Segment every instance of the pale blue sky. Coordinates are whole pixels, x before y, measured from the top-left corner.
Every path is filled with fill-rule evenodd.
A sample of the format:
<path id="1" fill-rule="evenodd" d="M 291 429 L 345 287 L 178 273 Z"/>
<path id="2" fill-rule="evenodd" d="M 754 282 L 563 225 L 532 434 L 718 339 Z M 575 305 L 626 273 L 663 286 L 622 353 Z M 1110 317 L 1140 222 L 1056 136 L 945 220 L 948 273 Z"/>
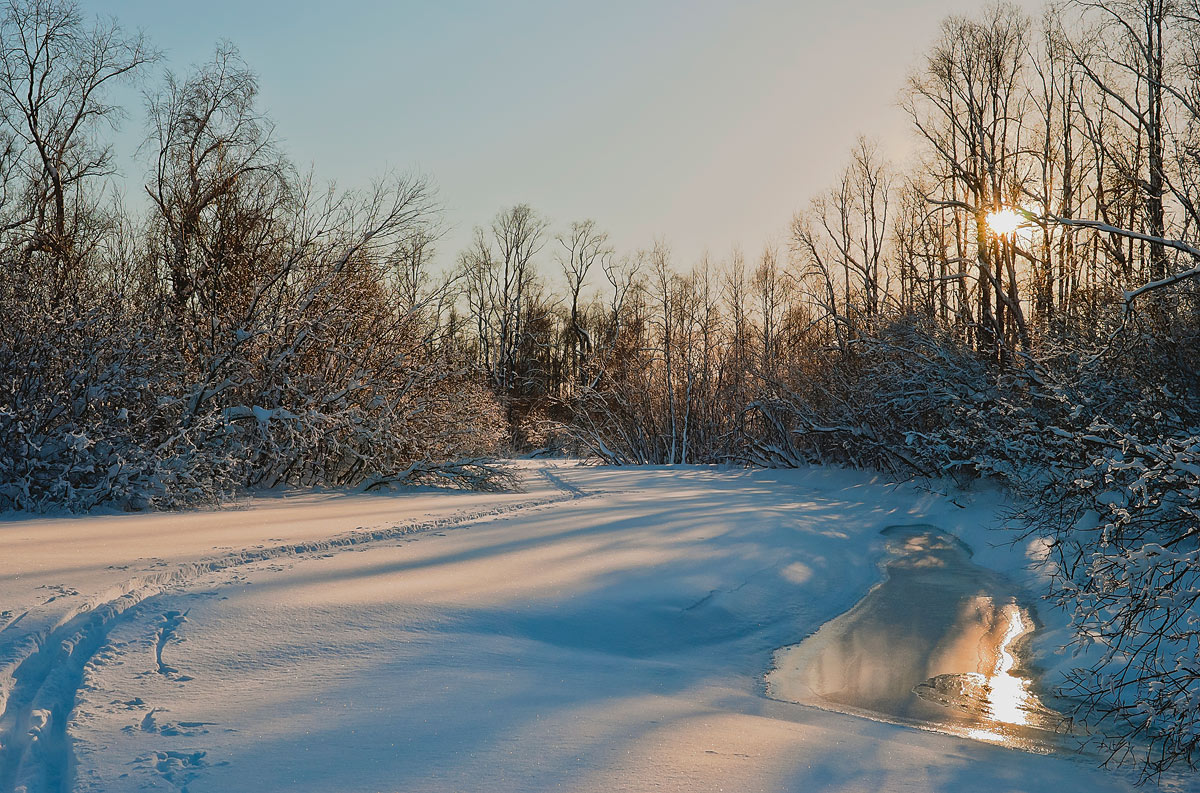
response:
<path id="1" fill-rule="evenodd" d="M 705 252 L 724 258 L 736 243 L 753 257 L 768 240 L 782 241 L 791 214 L 836 177 L 857 134 L 873 136 L 898 160 L 908 156 L 912 140 L 895 100 L 906 76 L 948 13 L 971 13 L 982 3 L 947 0 L 854 0 L 803 2 L 796 0 L 584 2 L 542 0 L 407 2 L 283 0 L 84 0 L 85 11 L 117 16 L 127 28 L 142 28 L 167 57 L 157 68 L 180 72 L 208 58 L 217 39 L 232 40 L 261 78 L 262 99 L 292 160 L 345 187 L 364 185 L 385 168 L 428 174 L 438 186 L 448 228 L 439 257 L 447 263 L 468 240 L 473 226 L 487 222 L 500 207 L 527 201 L 563 229 L 571 220 L 594 217 L 622 250 L 645 247 L 661 235 L 686 267 Z M 141 108 L 133 107 L 122 132 L 119 150 L 131 199 L 140 189 L 144 168 L 132 161 L 132 147 L 144 132 Z"/>

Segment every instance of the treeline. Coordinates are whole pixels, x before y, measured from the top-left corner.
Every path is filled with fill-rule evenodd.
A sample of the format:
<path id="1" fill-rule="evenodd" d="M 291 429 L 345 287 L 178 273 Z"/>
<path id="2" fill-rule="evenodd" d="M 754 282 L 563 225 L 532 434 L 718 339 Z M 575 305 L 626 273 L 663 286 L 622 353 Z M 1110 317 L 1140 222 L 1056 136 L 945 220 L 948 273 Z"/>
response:
<path id="1" fill-rule="evenodd" d="M 749 260 L 739 252 L 681 267 L 663 241 L 644 251 L 617 253 L 593 221 L 577 222 L 558 234 L 527 205 L 503 210 L 459 258 L 464 318 L 455 330 L 503 397 L 516 424 L 549 413 L 572 440 L 611 463 L 827 460 L 936 474 L 965 465 L 969 455 L 928 455 L 920 439 L 888 430 L 924 428 L 865 410 L 885 381 L 846 382 L 890 345 L 911 366 L 929 345 L 993 382 L 1041 376 L 1040 368 L 1086 369 L 1097 377 L 1188 386 L 1195 361 L 1197 233 L 1200 15 L 1192 5 L 1141 2 L 1069 3 L 1034 22 L 1013 5 L 992 5 L 976 18 L 952 17 L 909 80 L 902 100 L 923 147 L 918 162 L 905 171 L 894 169 L 866 139 L 858 142 L 840 179 L 794 218 L 785 249 L 768 248 Z M 534 268 L 540 258 L 542 272 L 566 285 L 551 293 Z"/>
<path id="2" fill-rule="evenodd" d="M 127 211 L 109 193 L 112 153 L 102 134 L 121 112 L 105 100 L 111 83 L 145 71 L 159 57 L 145 40 L 112 23 L 87 21 L 75 4 L 58 0 L 20 0 L 4 8 L 0 36 L 0 510 L 169 507 L 219 497 L 246 486 L 361 485 L 432 478 L 476 487 L 491 481 L 491 470 L 474 459 L 492 453 L 506 440 L 499 402 L 459 351 L 439 336 L 449 293 L 428 278 L 425 251 L 437 216 L 431 188 L 421 179 L 393 178 L 364 193 L 339 193 L 315 185 L 280 155 L 270 122 L 256 108 L 257 82 L 231 46 L 219 46 L 210 62 L 183 76 L 168 75 L 150 94 L 145 190 L 153 209 L 145 216 Z"/>

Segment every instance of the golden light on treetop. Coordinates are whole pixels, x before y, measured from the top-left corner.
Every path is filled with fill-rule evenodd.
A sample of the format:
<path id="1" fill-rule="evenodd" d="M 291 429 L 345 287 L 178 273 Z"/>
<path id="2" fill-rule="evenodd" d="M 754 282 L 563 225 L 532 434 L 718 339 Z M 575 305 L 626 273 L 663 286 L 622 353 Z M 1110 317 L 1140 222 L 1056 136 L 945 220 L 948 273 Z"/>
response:
<path id="1" fill-rule="evenodd" d="M 993 233 L 1001 236 L 1013 233 L 1022 225 L 1024 218 L 1017 212 L 1011 208 L 1005 208 L 989 212 L 986 218 L 986 223 Z"/>

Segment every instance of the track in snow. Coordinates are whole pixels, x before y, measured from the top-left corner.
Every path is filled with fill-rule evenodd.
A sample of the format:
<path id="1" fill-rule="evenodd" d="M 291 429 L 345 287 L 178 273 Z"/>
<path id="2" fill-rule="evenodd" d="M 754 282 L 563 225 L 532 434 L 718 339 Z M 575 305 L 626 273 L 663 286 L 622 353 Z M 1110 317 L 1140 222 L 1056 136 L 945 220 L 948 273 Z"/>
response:
<path id="1" fill-rule="evenodd" d="M 177 589 L 205 575 L 272 559 L 293 558 L 348 549 L 436 530 L 456 529 L 564 502 L 605 494 L 580 490 L 544 468 L 540 472 L 561 495 L 429 520 L 406 522 L 378 529 L 359 529 L 322 540 L 252 548 L 194 562 L 185 563 L 135 577 L 91 599 L 46 630 L 18 636 L 0 647 L 0 793 L 67 793 L 71 788 L 71 745 L 66 729 L 87 662 L 103 647 L 112 628 L 131 608 L 167 591 Z M 161 652 L 184 615 L 165 620 L 157 647 L 159 670 L 168 675 L 172 670 L 162 662 Z M 27 615 L 23 614 L 9 622 L 0 633 L 7 633 Z"/>

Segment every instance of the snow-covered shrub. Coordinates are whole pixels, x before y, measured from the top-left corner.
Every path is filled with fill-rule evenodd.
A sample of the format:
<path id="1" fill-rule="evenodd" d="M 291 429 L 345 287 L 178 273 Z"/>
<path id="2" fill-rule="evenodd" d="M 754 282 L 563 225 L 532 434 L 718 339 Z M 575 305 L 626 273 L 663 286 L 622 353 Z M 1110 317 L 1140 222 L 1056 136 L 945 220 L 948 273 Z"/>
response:
<path id="1" fill-rule="evenodd" d="M 650 366 L 638 359 L 615 362 L 601 383 L 594 387 L 581 388 L 568 403 L 571 418 L 562 425 L 572 444 L 586 450 L 587 454 L 608 465 L 630 465 L 661 464 L 671 462 L 672 440 L 670 422 L 663 409 L 666 400 Z"/>
<path id="2" fill-rule="evenodd" d="M 1061 442 L 1043 432 L 1041 410 L 1054 407 L 1035 397 L 1036 375 L 1023 366 L 997 371 L 955 338 L 911 319 L 898 319 L 857 340 L 847 352 L 829 348 L 815 351 L 811 361 L 802 371 L 788 373 L 773 382 L 748 406 L 747 455 L 756 464 L 777 465 L 826 462 L 881 469 L 909 475 L 1010 476 L 1054 458 Z"/>
<path id="3" fill-rule="evenodd" d="M 298 206 L 271 223 L 286 230 L 270 244 L 242 248 L 247 261 L 229 284 L 214 276 L 218 264 L 200 268 L 212 278 L 205 290 L 220 299 L 174 303 L 151 283 L 122 294 L 82 289 L 72 302 L 47 300 L 42 286 L 15 268 L 0 276 L 0 301 L 6 321 L 0 326 L 0 509 L 163 508 L 214 500 L 237 489 L 281 484 L 350 486 L 409 481 L 484 488 L 505 480 L 503 474 L 478 459 L 494 453 L 506 437 L 505 419 L 495 396 L 449 346 L 439 343 L 433 295 L 404 300 L 386 272 L 386 252 L 422 223 L 426 207 L 420 182 L 401 181 L 365 197 L 333 197 L 315 207 Z M 96 262 L 82 262 L 79 269 L 99 268 Z"/>
<path id="4" fill-rule="evenodd" d="M 535 457 L 552 457 L 568 455 L 578 455 L 584 452 L 576 441 L 569 425 L 551 418 L 547 410 L 540 408 L 534 408 L 521 417 L 514 430 L 514 446 L 528 454 Z"/>
<path id="5" fill-rule="evenodd" d="M 1136 764 L 1147 777 L 1178 764 L 1194 767 L 1200 762 L 1200 416 L 1185 407 L 1196 403 L 1164 385 L 1139 394 L 1128 392 L 1116 421 L 1090 413 L 1090 422 L 1068 432 L 1083 454 L 1075 466 L 1061 465 L 1034 489 L 1029 487 L 1021 516 L 1030 531 L 1051 538 L 1049 564 L 1055 583 L 1054 598 L 1073 615 L 1078 662 L 1062 691 L 1079 704 L 1075 714 L 1093 730 L 1093 739 L 1111 762 Z"/>
<path id="6" fill-rule="evenodd" d="M 0 333 L 0 510 L 88 509 L 101 505 L 130 509 L 171 507 L 199 500 L 210 500 L 233 484 L 230 470 L 197 453 L 192 435 L 178 431 L 180 389 L 179 360 L 164 341 L 161 326 L 126 315 L 119 307 L 99 306 L 70 321 L 27 304 L 9 313 Z"/>
<path id="7" fill-rule="evenodd" d="M 401 180 L 362 197 L 322 198 L 298 208 L 301 230 L 282 245 L 257 251 L 253 296 L 240 310 L 216 315 L 217 333 L 204 329 L 205 344 L 186 398 L 185 425 L 203 419 L 199 444 L 235 467 L 238 480 L 248 485 L 351 485 L 392 477 L 418 462 L 423 466 L 492 454 L 504 437 L 505 422 L 497 402 L 475 374 L 435 341 L 438 318 L 431 311 L 438 294 L 407 295 L 388 279 L 388 251 L 423 229 L 427 188 L 419 181 Z"/>

